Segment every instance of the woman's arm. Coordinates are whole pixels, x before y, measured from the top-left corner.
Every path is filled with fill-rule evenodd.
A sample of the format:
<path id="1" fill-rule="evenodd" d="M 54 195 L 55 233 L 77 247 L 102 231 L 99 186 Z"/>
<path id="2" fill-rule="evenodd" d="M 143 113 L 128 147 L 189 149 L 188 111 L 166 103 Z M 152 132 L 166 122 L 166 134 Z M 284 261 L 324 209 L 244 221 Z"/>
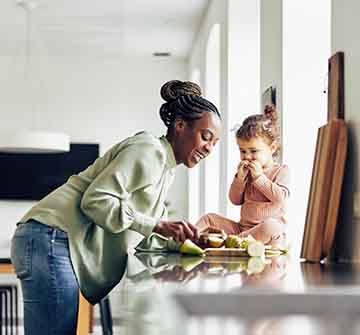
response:
<path id="1" fill-rule="evenodd" d="M 142 143 L 141 145 L 137 144 L 130 145 L 122 149 L 103 171 L 93 180 L 83 195 L 81 203 L 81 208 L 85 215 L 92 221 L 104 229 L 113 233 L 119 233 L 129 228 L 138 232 L 146 236 L 150 234 L 157 222 L 156 219 L 139 212 L 132 207 L 130 201 L 132 194 L 137 191 L 143 190 L 147 187 L 157 183 L 160 179 L 165 167 L 166 158 L 160 147 L 153 144 Z"/>

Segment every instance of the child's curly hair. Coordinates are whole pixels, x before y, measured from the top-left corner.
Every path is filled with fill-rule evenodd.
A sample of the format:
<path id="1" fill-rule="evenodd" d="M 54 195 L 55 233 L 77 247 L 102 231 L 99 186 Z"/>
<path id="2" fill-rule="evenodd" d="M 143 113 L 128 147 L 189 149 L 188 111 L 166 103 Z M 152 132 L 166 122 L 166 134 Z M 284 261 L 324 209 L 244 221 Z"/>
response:
<path id="1" fill-rule="evenodd" d="M 273 155 L 275 158 L 279 154 L 280 148 L 280 130 L 277 121 L 278 119 L 276 109 L 272 106 L 266 106 L 263 114 L 258 114 L 250 116 L 245 119 L 240 127 L 236 132 L 236 138 L 240 139 L 249 140 L 255 137 L 260 137 L 266 140 L 270 145 L 274 143 L 276 144 L 276 150 Z"/>

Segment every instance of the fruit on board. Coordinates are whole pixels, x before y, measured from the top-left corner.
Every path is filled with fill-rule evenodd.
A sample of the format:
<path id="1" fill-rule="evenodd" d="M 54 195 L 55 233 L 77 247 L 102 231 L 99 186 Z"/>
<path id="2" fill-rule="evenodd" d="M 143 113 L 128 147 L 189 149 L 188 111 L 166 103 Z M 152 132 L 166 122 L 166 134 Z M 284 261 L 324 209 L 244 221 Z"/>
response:
<path id="1" fill-rule="evenodd" d="M 225 241 L 226 237 L 224 234 L 220 233 L 213 233 L 203 232 L 205 233 L 201 233 L 199 240 L 199 245 L 204 248 L 209 248 L 207 247 L 216 248 L 223 246 Z"/>
<path id="2" fill-rule="evenodd" d="M 228 248 L 240 248 L 240 247 L 242 240 L 239 236 L 235 235 L 228 235 L 228 236 L 225 241 L 225 247 Z"/>
<path id="3" fill-rule="evenodd" d="M 209 235 L 208 238 L 208 246 L 213 248 L 217 248 L 221 247 L 224 243 L 224 239 L 220 237 L 214 236 Z"/>
<path id="4" fill-rule="evenodd" d="M 264 257 L 265 253 L 265 248 L 263 243 L 259 241 L 252 241 L 248 243 L 247 249 L 247 253 L 252 257 Z"/>
<path id="5" fill-rule="evenodd" d="M 202 249 L 189 239 L 186 239 L 180 247 L 180 249 L 179 251 L 183 254 L 198 255 L 202 255 L 204 254 L 204 250 Z"/>
<path id="6" fill-rule="evenodd" d="M 247 237 L 241 238 L 241 241 L 240 248 L 247 249 L 250 242 L 255 241 L 256 241 L 253 237 L 252 235 L 248 235 Z"/>

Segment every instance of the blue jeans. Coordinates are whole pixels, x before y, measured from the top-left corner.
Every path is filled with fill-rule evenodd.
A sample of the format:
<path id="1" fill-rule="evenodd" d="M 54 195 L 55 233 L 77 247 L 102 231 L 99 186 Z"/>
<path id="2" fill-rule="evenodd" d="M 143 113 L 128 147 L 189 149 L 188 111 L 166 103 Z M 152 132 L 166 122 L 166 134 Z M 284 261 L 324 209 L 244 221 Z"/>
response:
<path id="1" fill-rule="evenodd" d="M 17 275 L 21 282 L 24 305 L 24 325 L 25 335 L 46 335 L 55 334 L 71 335 L 76 334 L 77 317 L 79 298 L 79 289 L 70 258 L 67 234 L 62 231 L 40 223 L 32 219 L 27 223 L 18 226 L 12 239 L 11 252 L 11 259 Z"/>

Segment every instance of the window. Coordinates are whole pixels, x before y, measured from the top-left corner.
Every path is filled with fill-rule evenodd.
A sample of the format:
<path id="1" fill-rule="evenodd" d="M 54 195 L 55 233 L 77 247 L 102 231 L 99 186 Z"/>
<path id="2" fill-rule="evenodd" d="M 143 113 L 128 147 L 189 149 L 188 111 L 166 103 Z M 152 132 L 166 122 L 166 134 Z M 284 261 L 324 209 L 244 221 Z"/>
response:
<path id="1" fill-rule="evenodd" d="M 195 223 L 199 219 L 200 215 L 200 166 L 199 164 L 194 167 L 188 170 L 188 191 L 189 189 L 188 196 L 188 218 L 191 223 Z M 199 69 L 195 68 L 192 72 L 191 77 L 191 81 L 195 82 L 201 86 L 200 79 L 201 74 Z"/>
<path id="2" fill-rule="evenodd" d="M 288 232 L 294 255 L 298 255 L 300 251 L 306 214 L 316 140 L 318 128 L 326 123 L 327 107 L 326 103 L 327 97 L 324 91 L 326 87 L 327 61 L 330 56 L 331 10 L 331 0 L 312 1 L 308 0 L 302 1 L 283 1 L 283 162 L 289 165 L 291 173 L 291 196 L 289 209 Z"/>
<path id="3" fill-rule="evenodd" d="M 220 25 L 215 23 L 210 32 L 206 52 L 206 82 L 205 86 L 206 90 L 206 97 L 217 106 L 220 106 Z M 204 212 L 219 212 L 220 177 L 220 145 L 216 145 L 211 154 L 203 163 L 204 165 L 204 181 L 205 179 L 203 196 L 204 200 Z"/>

